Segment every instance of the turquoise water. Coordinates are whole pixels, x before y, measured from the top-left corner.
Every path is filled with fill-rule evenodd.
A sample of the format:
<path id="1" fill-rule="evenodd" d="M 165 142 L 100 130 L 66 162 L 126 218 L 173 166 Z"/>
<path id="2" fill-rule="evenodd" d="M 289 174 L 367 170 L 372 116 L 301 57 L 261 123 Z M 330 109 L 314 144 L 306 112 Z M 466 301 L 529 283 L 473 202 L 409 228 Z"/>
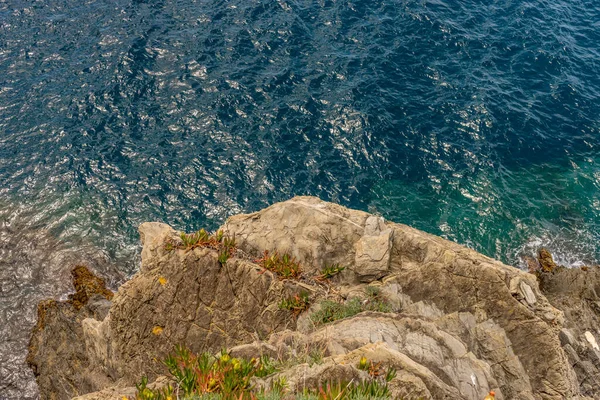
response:
<path id="1" fill-rule="evenodd" d="M 519 267 L 523 256 L 545 245 L 567 266 L 600 260 L 600 3 L 589 1 L 350 1 L 54 0 L 38 1 L 10 0 L 0 3 L 0 236 L 8 253 L 26 232 L 39 232 L 59 241 L 64 248 L 117 266 L 125 276 L 136 270 L 138 248 L 137 225 L 146 220 L 164 221 L 179 229 L 216 228 L 228 215 L 253 211 L 295 195 L 311 195 L 372 212 L 455 241 Z M 6 262 L 0 267 L 4 298 L 62 293 L 39 289 L 41 262 Z"/>
<path id="2" fill-rule="evenodd" d="M 599 214 L 600 6 L 592 1 L 517 2 L 437 1 L 272 2 L 240 1 L 57 1 L 35 2 L 11 0 L 0 5 L 2 88 L 1 92 L 0 189 L 4 202 L 17 203 L 34 227 L 50 227 L 52 234 L 68 241 L 84 235 L 115 259 L 128 260 L 137 242 L 135 227 L 144 220 L 162 220 L 184 230 L 218 226 L 229 214 L 255 210 L 297 194 L 310 194 L 382 215 L 449 238 L 517 266 L 521 249 L 540 241 L 554 246 L 567 263 L 598 260 Z"/>

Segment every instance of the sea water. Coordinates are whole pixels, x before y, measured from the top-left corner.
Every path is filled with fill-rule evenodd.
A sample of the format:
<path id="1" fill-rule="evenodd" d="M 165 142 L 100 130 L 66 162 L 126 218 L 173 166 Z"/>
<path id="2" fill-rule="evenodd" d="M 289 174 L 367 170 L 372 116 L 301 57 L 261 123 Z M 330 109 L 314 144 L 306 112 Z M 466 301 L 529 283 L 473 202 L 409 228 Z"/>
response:
<path id="1" fill-rule="evenodd" d="M 69 289 L 69 263 L 89 262 L 115 285 L 134 272 L 138 264 L 137 225 L 145 221 L 162 221 L 184 231 L 218 227 L 228 215 L 256 210 L 295 195 L 311 195 L 370 212 L 442 236 L 519 267 L 523 257 L 546 245 L 563 265 L 595 264 L 600 258 L 600 2 L 578 0 L 532 1 L 354 0 L 338 1 L 72 0 L 7 0 L 0 3 L 0 333 L 5 340 L 0 346 L 0 393 L 11 398 L 35 398 L 32 375 L 23 364 L 28 332 L 35 320 L 35 303 L 44 297 L 62 297 Z"/>

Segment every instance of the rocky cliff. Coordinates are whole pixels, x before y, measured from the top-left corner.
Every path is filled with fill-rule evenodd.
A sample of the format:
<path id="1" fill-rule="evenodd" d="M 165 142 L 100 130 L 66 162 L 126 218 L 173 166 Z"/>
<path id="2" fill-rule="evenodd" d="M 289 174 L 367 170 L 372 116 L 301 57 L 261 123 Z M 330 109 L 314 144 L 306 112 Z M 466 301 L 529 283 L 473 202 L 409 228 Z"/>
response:
<path id="1" fill-rule="evenodd" d="M 236 246 L 223 259 L 223 250 L 212 246 L 184 246 L 181 234 L 161 223 L 144 223 L 139 228 L 143 245 L 141 269 L 110 298 L 100 287 L 67 303 L 41 303 L 38 322 L 31 341 L 28 361 L 35 372 L 43 399 L 105 399 L 136 394 L 132 385 L 146 375 L 151 381 L 166 373 L 161 360 L 179 343 L 195 351 L 215 352 L 227 346 L 235 354 L 253 357 L 265 354 L 278 359 L 295 357 L 299 361 L 264 379 L 264 383 L 285 376 L 291 391 L 327 378 L 360 378 L 364 372 L 355 367 L 361 358 L 395 368 L 398 374 L 389 382 L 394 397 L 406 399 L 482 399 L 492 389 L 498 399 L 567 399 L 600 398 L 600 349 L 596 341 L 600 333 L 598 288 L 600 284 L 600 271 L 595 267 L 573 270 L 539 267 L 534 275 L 506 265 L 444 239 L 360 211 L 352 210 L 311 197 L 298 197 L 255 213 L 230 217 L 221 229 L 226 236 L 236 238 Z M 287 254 L 302 267 L 302 272 L 285 279 L 255 262 L 267 254 Z M 327 304 L 367 304 L 374 294 L 386 307 L 366 309 L 345 318 L 314 318 L 325 313 Z M 307 307 L 292 311 L 281 306 L 282 301 L 301 294 L 307 298 Z M 306 363 L 297 355 L 319 350 L 319 363 Z M 325 266 L 337 273 L 330 277 L 323 273 Z"/>

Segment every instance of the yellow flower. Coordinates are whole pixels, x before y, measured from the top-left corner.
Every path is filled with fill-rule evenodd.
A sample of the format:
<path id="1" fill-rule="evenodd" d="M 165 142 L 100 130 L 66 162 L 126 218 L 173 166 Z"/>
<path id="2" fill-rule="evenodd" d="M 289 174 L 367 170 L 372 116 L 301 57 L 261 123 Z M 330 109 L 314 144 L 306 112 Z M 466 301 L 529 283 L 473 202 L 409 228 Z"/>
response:
<path id="1" fill-rule="evenodd" d="M 360 360 L 359 363 L 358 368 L 362 370 L 365 370 L 367 368 L 368 362 L 367 358 L 363 356 Z"/>
<path id="2" fill-rule="evenodd" d="M 162 286 L 166 285 L 167 281 L 168 283 L 167 279 L 161 276 L 158 280 L 159 282 Z"/>
<path id="3" fill-rule="evenodd" d="M 208 387 L 210 391 L 211 390 L 214 389 L 217 385 L 217 380 L 213 378 L 211 378 L 208 383 Z"/>
<path id="4" fill-rule="evenodd" d="M 230 358 L 229 354 L 225 353 L 221 355 L 220 360 L 225 363 L 227 363 L 230 359 Z"/>
<path id="5" fill-rule="evenodd" d="M 241 363 L 238 358 L 233 358 L 232 361 L 234 371 L 236 371 L 240 369 L 241 367 Z"/>
<path id="6" fill-rule="evenodd" d="M 152 330 L 152 333 L 155 335 L 161 335 L 161 334 L 163 330 L 163 328 L 159 326 L 155 326 Z"/>

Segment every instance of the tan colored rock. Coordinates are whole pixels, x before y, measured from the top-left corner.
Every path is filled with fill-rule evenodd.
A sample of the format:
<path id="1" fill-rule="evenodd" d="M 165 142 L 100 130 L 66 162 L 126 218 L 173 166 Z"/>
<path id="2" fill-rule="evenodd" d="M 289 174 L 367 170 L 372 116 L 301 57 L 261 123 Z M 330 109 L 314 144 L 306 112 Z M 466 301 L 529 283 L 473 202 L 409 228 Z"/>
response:
<path id="1" fill-rule="evenodd" d="M 600 267 L 588 267 L 584 268 L 558 268 L 549 273 L 539 274 L 540 285 L 544 294 L 554 306 L 564 311 L 564 322 L 565 328 L 560 331 L 560 337 L 561 343 L 576 374 L 579 388 L 581 394 L 596 398 L 600 392 L 600 362 L 594 344 L 598 345 L 597 340 L 600 336 Z"/>
<path id="2" fill-rule="evenodd" d="M 380 278 L 389 273 L 390 262 L 392 250 L 392 246 L 393 230 L 386 228 L 382 218 L 374 217 L 369 217 L 366 222 L 364 235 L 355 243 L 355 259 L 352 269 L 358 277 L 361 282 L 371 282 Z"/>
<path id="3" fill-rule="evenodd" d="M 397 374 L 396 378 L 394 379 L 388 384 L 393 395 L 393 398 L 408 400 L 433 400 L 433 397 L 422 380 L 418 377 L 404 370 L 400 370 Z"/>
<path id="4" fill-rule="evenodd" d="M 135 398 L 137 391 L 135 386 L 123 387 L 117 386 L 104 389 L 100 391 L 90 393 L 72 398 L 72 400 L 121 400 L 125 397 L 126 398 Z"/>
<path id="5" fill-rule="evenodd" d="M 533 306 L 536 302 L 536 298 L 534 293 L 530 286 L 526 283 L 522 281 L 519 286 L 520 291 L 522 295 L 530 306 Z"/>
<path id="6" fill-rule="evenodd" d="M 305 268 L 307 274 L 318 275 L 322 267 L 326 265 L 338 264 L 349 267 L 355 262 L 354 245 L 364 235 L 366 222 L 370 215 L 364 212 L 353 210 L 334 204 L 325 202 L 313 197 L 296 197 L 286 202 L 275 204 L 256 213 L 232 216 L 226 222 L 221 229 L 235 237 L 239 248 L 258 257 L 265 250 L 287 253 L 297 258 Z"/>
<path id="7" fill-rule="evenodd" d="M 72 400 L 121 400 L 124 398 L 135 398 L 136 393 L 137 391 L 135 387 L 126 387 L 114 386 L 102 390 L 73 398 Z M 166 376 L 160 376 L 153 382 L 148 384 L 148 388 L 153 389 L 159 389 L 173 383 Z"/>
<path id="8" fill-rule="evenodd" d="M 544 272 L 553 272 L 557 267 L 550 252 L 546 249 L 545 248 L 541 248 L 538 253 L 538 262 L 543 273 Z"/>
<path id="9" fill-rule="evenodd" d="M 155 266 L 155 261 L 159 260 L 161 256 L 166 254 L 165 245 L 165 241 L 170 238 L 177 238 L 177 232 L 167 224 L 156 222 L 145 222 L 140 225 L 138 229 L 143 248 L 141 254 L 142 263 L 139 270 L 143 271 L 151 269 Z"/>
<path id="10" fill-rule="evenodd" d="M 144 375 L 155 377 L 165 372 L 159 361 L 177 344 L 185 344 L 194 351 L 218 351 L 222 346 L 234 347 L 235 354 L 305 359 L 310 348 L 320 351 L 321 364 L 299 364 L 277 374 L 288 378 L 294 388 L 321 383 L 325 378 L 366 378 L 355 366 L 362 356 L 400 371 L 390 386 L 397 396 L 416 398 L 481 400 L 489 390 L 495 390 L 497 399 L 544 400 L 574 399 L 598 394 L 600 354 L 588 337 L 598 338 L 600 301 L 596 293 L 597 272 L 590 268 L 586 277 L 559 270 L 543 275 L 541 284 L 551 301 L 541 291 L 535 276 L 501 263 L 462 246 L 403 225 L 385 222 L 381 218 L 309 197 L 298 197 L 252 214 L 231 217 L 222 228 L 235 237 L 242 251 L 256 257 L 266 250 L 294 255 L 305 267 L 304 281 L 283 281 L 248 261 L 233 257 L 221 266 L 215 250 L 201 248 L 167 251 L 164 244 L 179 234 L 164 224 L 144 224 L 139 228 L 144 244 L 140 272 L 118 290 L 107 318 L 87 315 L 74 321 L 80 334 L 70 339 L 93 365 L 95 373 L 126 388 Z M 305 313 L 297 319 L 289 311 L 278 309 L 281 299 L 306 289 L 316 303 L 325 298 L 346 299 L 363 294 L 366 281 L 379 288 L 396 313 L 367 312 L 317 328 Z M 348 268 L 326 285 L 310 281 L 324 265 L 339 264 Z M 56 356 L 58 343 L 43 335 L 46 361 Z M 48 369 L 37 378 L 39 382 L 51 380 Z M 80 370 L 68 370 L 64 376 L 81 374 Z M 77 387 L 78 394 L 90 387 Z"/>
<path id="11" fill-rule="evenodd" d="M 410 376 L 414 377 L 413 380 L 420 380 L 425 384 L 433 399 L 453 399 L 457 400 L 466 398 L 460 394 L 457 388 L 453 387 L 442 380 L 431 370 L 415 361 L 401 352 L 391 349 L 383 343 L 377 343 L 375 344 L 369 344 L 345 355 L 336 358 L 335 361 L 343 364 L 357 365 L 361 357 L 365 357 L 370 361 L 377 363 L 381 363 L 393 367 L 397 370 L 406 372 L 404 377 Z"/>
<path id="12" fill-rule="evenodd" d="M 329 383 L 348 382 L 358 382 L 370 379 L 367 373 L 358 369 L 353 365 L 343 364 L 338 361 L 330 358 L 323 363 L 311 365 L 305 363 L 294 366 L 282 372 L 267 380 L 269 383 L 275 380 L 284 378 L 289 390 L 295 392 L 302 392 L 306 390 L 314 390 Z"/>
<path id="13" fill-rule="evenodd" d="M 142 270 L 147 272 L 135 276 L 119 289 L 110 312 L 110 349 L 113 359 L 107 361 L 107 369 L 111 365 L 116 368 L 118 376 L 133 384 L 143 372 L 151 378 L 164 370 L 159 361 L 173 350 L 174 344 L 185 343 L 193 351 L 215 351 L 267 337 L 270 333 L 287 328 L 294 328 L 295 322 L 291 313 L 278 308 L 279 301 L 285 296 L 299 291 L 293 283 L 287 284 L 279 280 L 269 272 L 265 273 L 255 265 L 238 259 L 231 259 L 223 266 L 217 260 L 217 251 L 198 248 L 191 251 L 177 250 L 165 253 L 158 246 L 154 251 L 153 256 L 142 262 Z M 153 266 L 145 269 L 145 263 Z"/>
<path id="14" fill-rule="evenodd" d="M 446 392 L 445 386 L 439 384 L 439 379 L 455 388 L 462 398 L 475 399 L 482 397 L 492 388 L 497 388 L 497 383 L 493 377 L 489 364 L 482 360 L 478 360 L 457 337 L 440 330 L 431 322 L 410 317 L 397 316 L 393 314 L 371 313 L 363 313 L 355 317 L 330 324 L 310 334 L 308 341 L 326 343 L 329 355 L 336 356 L 351 352 L 370 344 L 376 344 L 403 355 L 403 362 L 398 364 L 404 369 L 411 367 L 432 393 L 437 391 Z"/>
<path id="15" fill-rule="evenodd" d="M 525 398 L 532 395 L 547 399 L 559 399 L 573 397 L 578 393 L 577 383 L 566 355 L 560 346 L 558 335 L 563 314 L 551 306 L 539 290 L 534 276 L 491 259 L 465 247 L 400 224 L 387 224 L 394 232 L 389 274 L 384 281 L 397 283 L 413 303 L 423 302 L 433 304 L 444 313 L 467 312 L 473 314 L 478 324 L 492 319 L 505 333 L 529 379 L 532 391 Z M 303 250 L 295 254 L 305 262 L 322 261 L 330 255 L 339 255 L 335 262 L 343 262 L 356 272 L 355 244 L 364 236 L 369 215 L 326 203 L 314 198 L 300 197 L 283 203 L 279 203 L 255 214 L 230 218 L 225 226 L 230 233 L 242 238 L 248 252 L 268 245 L 270 250 L 285 250 L 297 246 Z M 320 233 L 321 241 L 305 241 L 306 230 Z M 344 229 L 344 235 L 332 235 L 332 232 Z M 525 305 L 515 299 L 514 294 L 523 298 Z M 319 247 L 322 242 L 328 243 L 326 251 Z M 511 384 L 510 380 L 504 383 L 507 391 Z M 351 254 L 353 258 L 343 257 L 342 254 Z M 525 290 L 527 297 L 519 292 Z M 511 282 L 519 283 L 514 287 Z M 297 230 L 289 228 L 301 227 Z"/>

